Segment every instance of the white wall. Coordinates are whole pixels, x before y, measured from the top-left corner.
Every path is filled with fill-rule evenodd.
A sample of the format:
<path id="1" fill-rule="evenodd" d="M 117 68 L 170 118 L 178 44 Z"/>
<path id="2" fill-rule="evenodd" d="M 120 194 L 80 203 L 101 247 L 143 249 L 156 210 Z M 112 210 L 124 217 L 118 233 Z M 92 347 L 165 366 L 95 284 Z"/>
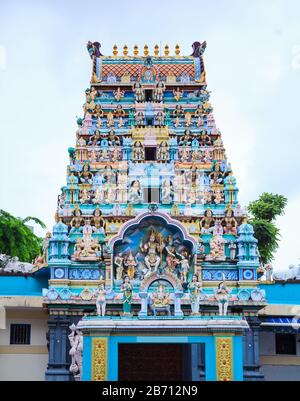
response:
<path id="1" fill-rule="evenodd" d="M 6 309 L 6 328 L 0 331 L 0 380 L 44 380 L 48 359 L 48 353 L 46 345 L 47 321 L 48 317 L 47 314 L 40 310 L 13 310 Z M 10 324 L 31 324 L 31 337 L 29 345 L 10 345 Z"/>

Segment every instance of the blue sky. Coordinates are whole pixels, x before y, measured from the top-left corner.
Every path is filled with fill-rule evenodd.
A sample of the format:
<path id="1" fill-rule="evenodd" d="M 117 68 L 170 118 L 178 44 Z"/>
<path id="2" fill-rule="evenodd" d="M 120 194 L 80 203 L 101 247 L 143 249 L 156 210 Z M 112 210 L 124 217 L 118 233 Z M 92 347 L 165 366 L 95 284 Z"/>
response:
<path id="1" fill-rule="evenodd" d="M 300 2 L 296 0 L 252 0 L 177 1 L 155 0 L 147 2 L 133 0 L 108 2 L 104 1 L 26 1 L 0 0 L 0 115 L 1 155 L 0 160 L 1 176 L 0 207 L 18 216 L 34 215 L 42 219 L 50 229 L 53 225 L 57 196 L 65 182 L 66 166 L 68 161 L 67 148 L 75 144 L 76 116 L 81 116 L 85 90 L 89 84 L 91 66 L 85 43 L 89 40 L 101 42 L 103 55 L 111 55 L 114 42 L 121 48 L 126 43 L 131 51 L 135 43 L 142 47 L 146 42 L 151 50 L 155 44 L 169 44 L 172 53 L 176 43 L 180 44 L 182 54 L 189 55 L 193 41 L 208 41 L 205 56 L 207 79 L 217 125 L 221 130 L 228 157 L 238 181 L 240 202 L 245 205 L 264 191 L 285 194 L 289 200 L 285 216 L 277 220 L 283 237 L 274 264 L 275 268 L 285 268 L 291 263 L 299 263 L 300 197 L 299 177 L 300 115 L 298 94 L 300 85 Z"/>

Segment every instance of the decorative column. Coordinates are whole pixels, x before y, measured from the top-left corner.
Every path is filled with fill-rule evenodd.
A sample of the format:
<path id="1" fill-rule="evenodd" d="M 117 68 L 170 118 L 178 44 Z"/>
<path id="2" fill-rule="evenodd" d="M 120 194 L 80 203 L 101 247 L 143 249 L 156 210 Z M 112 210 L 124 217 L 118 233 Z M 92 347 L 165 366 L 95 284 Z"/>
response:
<path id="1" fill-rule="evenodd" d="M 108 338 L 92 338 L 92 364 L 91 381 L 107 381 L 108 373 Z"/>
<path id="2" fill-rule="evenodd" d="M 234 377 L 233 376 L 233 343 L 232 337 L 216 337 L 216 381 L 233 381 Z"/>
<path id="3" fill-rule="evenodd" d="M 71 375 L 69 369 L 70 364 L 70 360 L 68 352 L 69 351 L 68 338 L 69 327 L 71 323 L 69 316 L 51 315 L 48 323 L 49 333 L 48 331 L 49 353 L 49 359 L 47 368 L 45 376 L 45 381 L 71 381 Z"/>
<path id="4" fill-rule="evenodd" d="M 259 358 L 259 340 L 260 322 L 257 317 L 249 317 L 247 319 L 249 326 L 249 330 L 245 331 L 243 337 L 243 348 L 244 364 L 243 368 L 244 372 L 244 380 L 249 381 L 259 381 L 264 380 L 264 374 L 260 371 Z"/>

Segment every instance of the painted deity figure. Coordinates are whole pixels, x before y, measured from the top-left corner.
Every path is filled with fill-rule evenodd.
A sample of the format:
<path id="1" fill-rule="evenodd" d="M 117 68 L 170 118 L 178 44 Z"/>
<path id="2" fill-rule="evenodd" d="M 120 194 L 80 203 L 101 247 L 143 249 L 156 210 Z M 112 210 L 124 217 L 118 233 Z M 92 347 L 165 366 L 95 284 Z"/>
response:
<path id="1" fill-rule="evenodd" d="M 173 95 L 176 101 L 178 102 L 183 96 L 183 91 L 180 90 L 178 86 L 176 90 L 173 90 Z"/>
<path id="2" fill-rule="evenodd" d="M 227 314 L 228 304 L 229 298 L 229 294 L 231 290 L 226 286 L 225 281 L 224 279 L 223 281 L 218 284 L 218 287 L 216 291 L 215 297 L 218 302 L 219 310 L 219 315 L 222 316 L 226 316 Z"/>
<path id="3" fill-rule="evenodd" d="M 167 239 L 167 243 L 165 247 L 166 253 L 167 251 L 166 262 L 166 269 L 172 273 L 174 273 L 176 272 L 176 268 L 180 262 L 179 256 L 176 251 L 176 248 L 174 244 L 173 237 L 170 235 Z"/>
<path id="4" fill-rule="evenodd" d="M 133 86 L 133 91 L 135 94 L 135 98 L 136 102 L 143 102 L 145 99 L 144 90 L 141 85 L 140 82 L 135 82 Z"/>
<path id="5" fill-rule="evenodd" d="M 186 252 L 181 255 L 180 268 L 180 279 L 182 283 L 187 283 L 189 269 L 190 269 L 189 261 L 187 256 Z"/>
<path id="6" fill-rule="evenodd" d="M 124 278 L 123 284 L 121 286 L 121 291 L 123 294 L 123 314 L 126 315 L 130 315 L 131 313 L 132 295 L 133 291 L 132 286 L 130 282 L 129 276 L 126 275 Z"/>
<path id="7" fill-rule="evenodd" d="M 127 275 L 128 275 L 130 280 L 133 280 L 135 275 L 137 263 L 134 256 L 133 255 L 131 251 L 130 251 L 129 255 L 126 257 L 125 261 L 125 265 L 127 269 Z"/>
<path id="8" fill-rule="evenodd" d="M 173 194 L 173 189 L 172 184 L 170 179 L 167 178 L 163 181 L 162 186 L 162 202 L 163 204 L 167 204 L 171 203 Z"/>
<path id="9" fill-rule="evenodd" d="M 124 268 L 124 256 L 123 258 L 122 253 L 120 253 L 115 257 L 114 262 L 114 263 L 116 267 L 116 278 L 117 280 L 121 280 L 123 276 Z"/>
<path id="10" fill-rule="evenodd" d="M 186 112 L 185 115 L 185 126 L 188 127 L 192 125 L 193 123 L 192 117 L 190 112 Z"/>
<path id="11" fill-rule="evenodd" d="M 161 236 L 157 240 L 157 236 L 154 230 L 151 230 L 149 234 L 148 240 L 144 244 L 141 240 L 140 246 L 140 250 L 144 253 L 146 254 L 145 259 L 145 264 L 148 269 L 149 272 L 156 271 L 157 271 L 161 261 L 161 256 L 160 256 L 163 250 L 164 246 Z"/>
<path id="12" fill-rule="evenodd" d="M 83 342 L 83 337 L 81 331 L 77 329 L 75 325 L 73 324 L 70 326 L 71 332 L 68 336 L 68 337 L 71 347 L 69 354 L 71 356 L 71 360 L 70 371 L 74 376 L 75 379 L 81 379 L 82 368 L 82 364 Z"/>
<path id="13" fill-rule="evenodd" d="M 136 141 L 134 144 L 133 149 L 133 159 L 136 160 L 144 160 L 145 158 L 145 153 L 144 148 L 141 142 L 140 141 Z"/>
<path id="14" fill-rule="evenodd" d="M 101 283 L 100 285 L 99 283 L 98 291 L 97 289 L 96 296 L 97 296 L 96 301 L 97 315 L 100 316 L 105 316 L 106 308 L 106 291 L 103 283 Z"/>
<path id="15" fill-rule="evenodd" d="M 223 261 L 226 259 L 225 254 L 225 241 L 221 235 L 214 235 L 210 240 L 210 253 L 206 256 L 206 260 L 210 260 Z"/>
<path id="16" fill-rule="evenodd" d="M 230 241 L 228 246 L 229 250 L 230 259 L 233 260 L 235 260 L 236 256 L 236 249 L 237 247 L 234 241 Z"/>
<path id="17" fill-rule="evenodd" d="M 202 219 L 200 221 L 201 234 L 209 234 L 211 233 L 213 229 L 214 221 L 213 213 L 211 209 L 207 209 L 204 213 L 204 215 Z"/>
<path id="18" fill-rule="evenodd" d="M 234 219 L 234 214 L 233 209 L 229 208 L 227 208 L 225 212 L 225 216 L 223 220 L 224 230 L 225 234 L 231 234 L 237 236 L 237 222 L 235 218 Z"/>
<path id="19" fill-rule="evenodd" d="M 198 315 L 199 313 L 200 293 L 202 292 L 202 288 L 201 284 L 198 280 L 198 277 L 194 274 L 191 281 L 188 285 L 189 293 L 190 304 L 191 304 L 192 315 Z"/>
<path id="20" fill-rule="evenodd" d="M 153 292 L 151 299 L 152 303 L 150 304 L 150 308 L 151 308 L 154 314 L 155 317 L 157 313 L 157 310 L 163 310 L 167 311 L 168 315 L 170 316 L 171 314 L 169 302 L 169 293 L 170 292 L 166 291 L 164 284 L 160 284 L 157 290 L 158 291 Z"/>
<path id="21" fill-rule="evenodd" d="M 169 147 L 167 142 L 163 140 L 159 146 L 157 154 L 157 159 L 160 160 L 168 160 L 169 158 Z"/>
<path id="22" fill-rule="evenodd" d="M 144 125 L 145 124 L 145 120 L 144 113 L 140 111 L 139 111 L 135 113 L 135 122 L 136 126 L 140 127 Z"/>
<path id="23" fill-rule="evenodd" d="M 113 127 L 114 125 L 114 117 L 112 112 L 108 112 L 106 118 L 107 116 L 107 126 L 109 127 Z"/>
<path id="24" fill-rule="evenodd" d="M 73 217 L 71 221 L 71 227 L 70 234 L 77 233 L 81 232 L 82 231 L 82 227 L 81 227 L 83 222 L 82 213 L 78 205 L 76 205 L 73 211 Z"/>
<path id="25" fill-rule="evenodd" d="M 81 172 L 78 174 L 80 183 L 87 184 L 92 184 L 93 182 L 93 175 L 90 171 L 89 169 L 89 165 L 87 163 L 85 164 L 84 164 L 82 172 Z"/>
<path id="26" fill-rule="evenodd" d="M 132 182 L 129 189 L 129 198 L 128 196 L 129 202 L 135 203 L 141 203 L 142 201 L 142 194 L 140 182 L 137 180 L 136 180 Z"/>
<path id="27" fill-rule="evenodd" d="M 163 98 L 163 94 L 165 90 L 165 83 L 161 81 L 159 81 L 156 85 L 153 96 L 153 100 L 156 102 L 162 102 Z"/>
<path id="28" fill-rule="evenodd" d="M 116 100 L 117 101 L 119 102 L 124 96 L 125 92 L 118 87 L 116 91 L 113 92 L 113 94 Z"/>

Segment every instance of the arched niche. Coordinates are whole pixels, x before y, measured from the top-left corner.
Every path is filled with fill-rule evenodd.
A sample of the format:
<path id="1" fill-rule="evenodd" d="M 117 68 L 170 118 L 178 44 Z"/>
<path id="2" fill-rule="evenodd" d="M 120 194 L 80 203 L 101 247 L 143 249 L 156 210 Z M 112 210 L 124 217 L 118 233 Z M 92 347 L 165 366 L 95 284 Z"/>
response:
<path id="1" fill-rule="evenodd" d="M 110 242 L 110 247 L 112 250 L 113 264 L 113 277 L 117 278 L 117 267 L 116 260 L 124 266 L 123 276 L 128 273 L 128 261 L 130 257 L 135 269 L 134 280 L 141 281 L 151 273 L 157 272 L 161 275 L 166 273 L 169 267 L 170 257 L 168 257 L 169 241 L 171 241 L 176 251 L 176 258 L 181 262 L 185 256 L 188 259 L 190 271 L 192 271 L 194 262 L 194 257 L 197 247 L 197 242 L 187 234 L 186 229 L 178 221 L 171 218 L 165 213 L 156 212 L 154 213 L 144 213 L 139 215 L 134 219 L 129 221 L 122 226 L 118 235 L 112 238 Z M 179 263 L 173 273 L 179 278 Z M 157 243 L 153 250 L 149 251 L 154 242 Z M 153 262 L 153 253 L 156 254 L 156 262 Z"/>

